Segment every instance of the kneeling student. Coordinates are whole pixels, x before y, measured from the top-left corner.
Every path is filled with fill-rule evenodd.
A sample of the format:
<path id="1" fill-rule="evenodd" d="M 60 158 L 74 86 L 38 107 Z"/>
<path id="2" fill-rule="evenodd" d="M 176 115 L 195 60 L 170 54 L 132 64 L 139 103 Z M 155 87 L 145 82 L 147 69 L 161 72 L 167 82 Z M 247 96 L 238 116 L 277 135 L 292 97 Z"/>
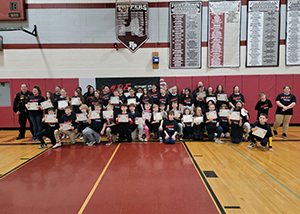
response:
<path id="1" fill-rule="evenodd" d="M 55 118 L 56 122 L 53 122 L 49 123 L 45 122 L 45 116 L 42 120 L 42 126 L 44 129 L 44 131 L 40 132 L 37 134 L 37 138 L 40 140 L 41 144 L 38 148 L 40 149 L 48 147 L 43 138 L 44 136 L 50 139 L 53 146 L 56 144 L 55 135 L 54 137 L 54 132 L 57 128 L 58 130 L 58 120 L 56 119 Z M 54 115 L 54 108 L 50 108 L 47 110 L 49 115 Z"/>
<path id="2" fill-rule="evenodd" d="M 176 140 L 176 136 L 178 132 L 178 125 L 176 121 L 174 119 L 175 114 L 173 110 L 172 110 L 169 112 L 168 119 L 164 120 L 163 124 L 163 128 L 165 136 L 165 143 L 168 144 L 175 144 Z"/>
<path id="3" fill-rule="evenodd" d="M 67 106 L 66 108 L 65 106 L 65 114 L 61 116 L 60 120 L 58 121 L 61 123 L 71 123 L 71 128 L 68 130 L 63 130 L 62 128 L 58 128 L 60 129 L 54 131 L 55 139 L 56 139 L 56 143 L 53 147 L 53 148 L 57 148 L 61 146 L 60 135 L 60 134 L 64 134 L 68 135 L 72 144 L 74 144 L 76 143 L 75 138 L 75 131 L 74 129 L 76 117 L 75 114 L 72 113 L 72 108 L 71 106 Z"/>
<path id="4" fill-rule="evenodd" d="M 91 146 L 95 144 L 95 143 L 99 144 L 101 141 L 101 135 L 103 135 L 106 127 L 107 122 L 106 119 L 105 120 L 100 112 L 101 110 L 101 104 L 96 104 L 94 107 L 96 112 L 99 114 L 99 118 L 92 119 L 88 118 L 87 117 L 87 121 L 90 125 L 83 130 L 82 135 L 83 133 L 84 142 L 89 146 Z"/>
<path id="5" fill-rule="evenodd" d="M 270 126 L 266 121 L 267 121 L 268 117 L 265 113 L 261 113 L 259 117 L 259 120 L 255 122 L 252 126 L 252 128 L 250 134 L 250 138 L 252 142 L 249 146 L 248 144 L 248 148 L 252 148 L 257 146 L 257 142 L 258 140 L 261 144 L 263 148 L 267 148 L 267 144 L 269 144 L 269 149 L 270 151 L 274 151 L 272 148 L 272 134 Z M 260 128 L 261 129 L 262 129 L 260 133 L 255 132 Z"/>

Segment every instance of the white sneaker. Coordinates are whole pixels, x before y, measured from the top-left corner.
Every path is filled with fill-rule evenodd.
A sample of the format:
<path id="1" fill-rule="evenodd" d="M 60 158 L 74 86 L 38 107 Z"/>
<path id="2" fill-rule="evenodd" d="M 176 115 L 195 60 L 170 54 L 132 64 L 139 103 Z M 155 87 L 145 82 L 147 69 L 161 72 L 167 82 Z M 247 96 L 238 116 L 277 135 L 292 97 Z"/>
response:
<path id="1" fill-rule="evenodd" d="M 218 138 L 216 138 L 215 142 L 220 144 L 224 143 Z"/>
<path id="2" fill-rule="evenodd" d="M 39 146 L 38 149 L 40 149 L 47 148 L 47 144 L 43 144 Z"/>
<path id="3" fill-rule="evenodd" d="M 52 148 L 54 149 L 60 147 L 61 147 L 61 142 L 57 142 Z"/>
<path id="4" fill-rule="evenodd" d="M 257 147 L 257 144 L 256 143 L 252 143 L 246 147 L 251 148 Z"/>
<path id="5" fill-rule="evenodd" d="M 44 140 L 48 141 L 51 139 L 47 138 Z"/>
<path id="6" fill-rule="evenodd" d="M 163 142 L 163 141 L 162 137 L 159 137 L 159 141 L 162 142 Z"/>
<path id="7" fill-rule="evenodd" d="M 92 146 L 97 142 L 95 141 L 91 141 L 86 145 L 91 146 Z"/>
<path id="8" fill-rule="evenodd" d="M 221 136 L 219 137 L 224 138 L 225 134 L 224 136 L 224 133 L 221 133 Z"/>
<path id="9" fill-rule="evenodd" d="M 137 138 L 139 139 L 139 141 L 143 142 L 145 140 L 141 137 Z"/>

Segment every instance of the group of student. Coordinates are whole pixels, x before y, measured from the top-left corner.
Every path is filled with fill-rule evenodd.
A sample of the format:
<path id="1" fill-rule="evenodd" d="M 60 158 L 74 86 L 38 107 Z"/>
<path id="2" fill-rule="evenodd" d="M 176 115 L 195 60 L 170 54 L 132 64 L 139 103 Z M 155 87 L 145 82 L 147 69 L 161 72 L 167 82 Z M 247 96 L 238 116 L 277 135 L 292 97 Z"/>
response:
<path id="1" fill-rule="evenodd" d="M 120 142 L 130 142 L 137 137 L 139 141 L 148 141 L 152 132 L 155 139 L 168 144 L 174 144 L 176 140 L 189 139 L 197 141 L 203 141 L 207 132 L 207 140 L 222 143 L 221 138 L 231 138 L 231 143 L 239 143 L 246 139 L 251 143 L 248 148 L 257 147 L 257 141 L 261 142 L 262 146 L 272 151 L 272 134 L 270 126 L 267 122 L 269 109 L 272 108 L 272 102 L 266 98 L 265 93 L 259 93 L 260 98 L 255 107 L 257 111 L 257 122 L 250 125 L 248 112 L 244 107 L 245 100 L 237 85 L 233 87 L 233 92 L 228 98 L 222 85 L 218 85 L 215 92 L 212 87 L 204 88 L 200 81 L 197 88 L 192 92 L 189 88 L 185 88 L 180 95 L 177 87 L 173 87 L 169 90 L 167 84 L 159 88 L 154 84 L 150 89 L 129 87 L 128 92 L 124 93 L 122 88 L 115 89 L 112 93 L 108 85 L 103 86 L 101 90 L 95 90 L 91 85 L 87 86 L 87 92 L 83 95 L 80 87 L 76 88 L 71 99 L 67 94 L 67 91 L 56 85 L 55 92 L 47 91 L 45 99 L 41 94 L 41 89 L 37 86 L 33 87 L 32 93 L 25 102 L 33 128 L 33 139 L 41 142 L 40 148 L 48 147 L 43 139 L 44 135 L 51 140 L 54 149 L 61 146 L 61 138 L 69 137 L 72 144 L 76 143 L 76 137 L 81 139 L 89 146 L 101 143 L 101 136 L 106 134 L 108 141 L 105 145 L 110 145 L 118 140 Z M 284 93 L 277 96 L 276 101 L 277 106 L 276 119 L 278 114 L 284 116 L 277 118 L 286 123 L 284 115 L 291 116 L 296 100 L 295 96 L 290 94 L 290 86 L 284 86 Z M 284 124 L 285 129 L 283 133 L 285 138 L 288 125 Z M 274 135 L 278 134 L 274 127 Z M 77 130 L 77 137 L 74 131 Z"/>

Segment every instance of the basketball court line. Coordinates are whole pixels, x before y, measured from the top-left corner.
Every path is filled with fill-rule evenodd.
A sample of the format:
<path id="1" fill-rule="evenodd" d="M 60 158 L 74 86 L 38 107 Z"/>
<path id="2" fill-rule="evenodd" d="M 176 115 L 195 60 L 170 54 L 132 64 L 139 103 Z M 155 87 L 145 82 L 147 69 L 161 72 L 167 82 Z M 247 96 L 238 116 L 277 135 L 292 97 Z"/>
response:
<path id="1" fill-rule="evenodd" d="M 220 213 L 224 214 L 226 213 L 217 197 L 202 171 L 194 158 L 185 141 L 182 141 L 182 143 L 195 167 L 199 174 L 201 178 L 209 192 L 211 196 L 218 208 Z"/>
<path id="2" fill-rule="evenodd" d="M 6 176 L 10 174 L 20 168 L 25 165 L 29 162 L 38 157 L 50 149 L 52 148 L 50 146 L 49 148 L 44 150 L 33 157 L 31 158 L 26 159 L 26 161 L 15 167 L 9 171 L 1 175 L 0 176 L 0 180 Z"/>
<path id="3" fill-rule="evenodd" d="M 231 145 L 230 144 L 229 142 L 226 142 L 227 146 L 228 145 L 234 150 L 247 160 L 257 168 L 268 176 L 276 182 L 285 189 L 297 198 L 300 199 L 300 196 L 298 195 L 282 183 L 273 176 L 263 169 L 258 165 L 250 159 L 247 157 L 242 153 Z"/>
<path id="4" fill-rule="evenodd" d="M 120 142 L 111 156 L 109 160 L 105 166 L 97 180 L 89 194 L 81 207 L 78 213 L 78 214 L 82 214 L 87 205 L 94 193 L 100 182 L 104 175 L 107 170 L 107 169 L 115 155 L 119 148 L 121 144 Z"/>

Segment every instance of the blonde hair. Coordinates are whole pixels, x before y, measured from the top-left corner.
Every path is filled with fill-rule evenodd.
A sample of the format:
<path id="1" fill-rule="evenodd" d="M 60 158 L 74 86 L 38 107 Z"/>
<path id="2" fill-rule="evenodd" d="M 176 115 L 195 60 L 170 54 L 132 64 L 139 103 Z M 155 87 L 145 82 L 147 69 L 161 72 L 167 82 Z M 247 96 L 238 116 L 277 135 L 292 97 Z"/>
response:
<path id="1" fill-rule="evenodd" d="M 86 109 L 87 112 L 89 112 L 89 109 L 87 105 L 86 104 L 82 104 L 79 109 L 82 110 L 82 109 Z"/>

